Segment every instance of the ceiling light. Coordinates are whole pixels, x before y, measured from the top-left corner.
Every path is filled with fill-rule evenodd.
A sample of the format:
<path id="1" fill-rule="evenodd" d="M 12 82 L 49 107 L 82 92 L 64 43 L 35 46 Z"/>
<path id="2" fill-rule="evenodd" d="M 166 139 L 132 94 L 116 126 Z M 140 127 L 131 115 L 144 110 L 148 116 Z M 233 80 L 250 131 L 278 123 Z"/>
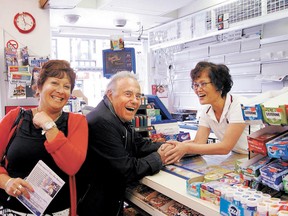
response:
<path id="1" fill-rule="evenodd" d="M 79 20 L 80 16 L 81 15 L 73 14 L 68 14 L 64 15 L 64 17 L 65 21 L 69 23 L 70 24 L 74 24 Z"/>
<path id="2" fill-rule="evenodd" d="M 124 27 L 126 25 L 127 21 L 126 19 L 115 19 L 114 21 L 114 25 L 117 27 Z"/>

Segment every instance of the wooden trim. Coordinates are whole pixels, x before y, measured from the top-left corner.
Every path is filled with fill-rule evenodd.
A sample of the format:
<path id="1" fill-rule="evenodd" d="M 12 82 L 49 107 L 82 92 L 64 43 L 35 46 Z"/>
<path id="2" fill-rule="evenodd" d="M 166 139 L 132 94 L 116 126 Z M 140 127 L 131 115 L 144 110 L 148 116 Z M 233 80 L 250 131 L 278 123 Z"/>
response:
<path id="1" fill-rule="evenodd" d="M 40 7 L 43 9 L 45 9 L 49 7 L 49 0 L 39 0 Z"/>

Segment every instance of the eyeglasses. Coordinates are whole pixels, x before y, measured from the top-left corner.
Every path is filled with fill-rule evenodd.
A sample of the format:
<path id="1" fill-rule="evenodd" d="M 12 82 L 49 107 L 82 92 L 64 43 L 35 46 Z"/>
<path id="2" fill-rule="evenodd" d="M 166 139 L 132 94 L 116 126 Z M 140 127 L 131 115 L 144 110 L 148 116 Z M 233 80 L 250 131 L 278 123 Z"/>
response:
<path id="1" fill-rule="evenodd" d="M 204 82 L 200 83 L 192 83 L 192 84 L 191 88 L 194 89 L 194 90 L 200 88 L 198 87 L 203 88 L 204 88 L 208 85 L 206 84 L 210 84 L 213 82 Z"/>

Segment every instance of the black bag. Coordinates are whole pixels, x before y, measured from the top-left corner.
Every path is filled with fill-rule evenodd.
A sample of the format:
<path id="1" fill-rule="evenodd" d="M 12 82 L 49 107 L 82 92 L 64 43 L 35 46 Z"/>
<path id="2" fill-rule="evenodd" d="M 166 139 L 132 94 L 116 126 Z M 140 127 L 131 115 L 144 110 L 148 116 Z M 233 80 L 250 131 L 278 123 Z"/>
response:
<path id="1" fill-rule="evenodd" d="M 19 125 L 20 121 L 22 118 L 24 114 L 25 110 L 22 108 L 21 107 L 19 113 L 14 122 L 10 130 L 11 130 L 15 127 L 16 127 L 7 145 L 4 153 L 1 160 L 1 166 L 4 167 L 5 167 L 5 161 L 8 150 L 12 142 L 16 135 Z M 0 206 L 7 208 L 8 203 L 8 199 L 9 195 L 3 190 L 1 190 L 0 193 Z"/>
<path id="2" fill-rule="evenodd" d="M 3 155 L 0 163 L 3 168 L 5 165 L 5 160 L 7 153 L 8 150 L 12 142 L 15 137 L 16 133 L 17 133 L 18 125 L 24 114 L 25 110 L 21 107 L 17 117 L 16 118 L 10 130 L 11 130 L 15 127 L 17 128 L 14 131 L 14 132 L 11 137 L 6 147 L 5 151 Z"/>

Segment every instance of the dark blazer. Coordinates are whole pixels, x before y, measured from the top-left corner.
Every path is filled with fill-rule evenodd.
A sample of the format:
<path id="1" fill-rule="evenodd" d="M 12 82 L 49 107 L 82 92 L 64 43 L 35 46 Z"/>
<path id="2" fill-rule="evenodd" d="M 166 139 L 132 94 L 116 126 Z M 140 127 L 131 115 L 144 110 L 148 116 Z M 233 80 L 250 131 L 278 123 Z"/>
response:
<path id="1" fill-rule="evenodd" d="M 122 211 L 122 207 L 125 191 L 127 185 L 140 179 L 147 175 L 151 175 L 158 172 L 162 167 L 162 162 L 160 156 L 157 152 L 160 144 L 155 144 L 139 135 L 129 123 L 123 123 L 116 115 L 108 98 L 104 96 L 104 99 L 86 116 L 89 127 L 89 140 L 87 158 L 79 173 L 80 177 L 83 182 L 83 175 L 89 185 L 89 189 L 85 196 L 80 202 L 78 207 L 80 216 L 84 215 L 103 216 L 115 216 Z M 80 198 L 83 194 L 82 190 L 80 195 L 79 193 Z M 82 186 L 86 184 L 81 183 Z"/>

